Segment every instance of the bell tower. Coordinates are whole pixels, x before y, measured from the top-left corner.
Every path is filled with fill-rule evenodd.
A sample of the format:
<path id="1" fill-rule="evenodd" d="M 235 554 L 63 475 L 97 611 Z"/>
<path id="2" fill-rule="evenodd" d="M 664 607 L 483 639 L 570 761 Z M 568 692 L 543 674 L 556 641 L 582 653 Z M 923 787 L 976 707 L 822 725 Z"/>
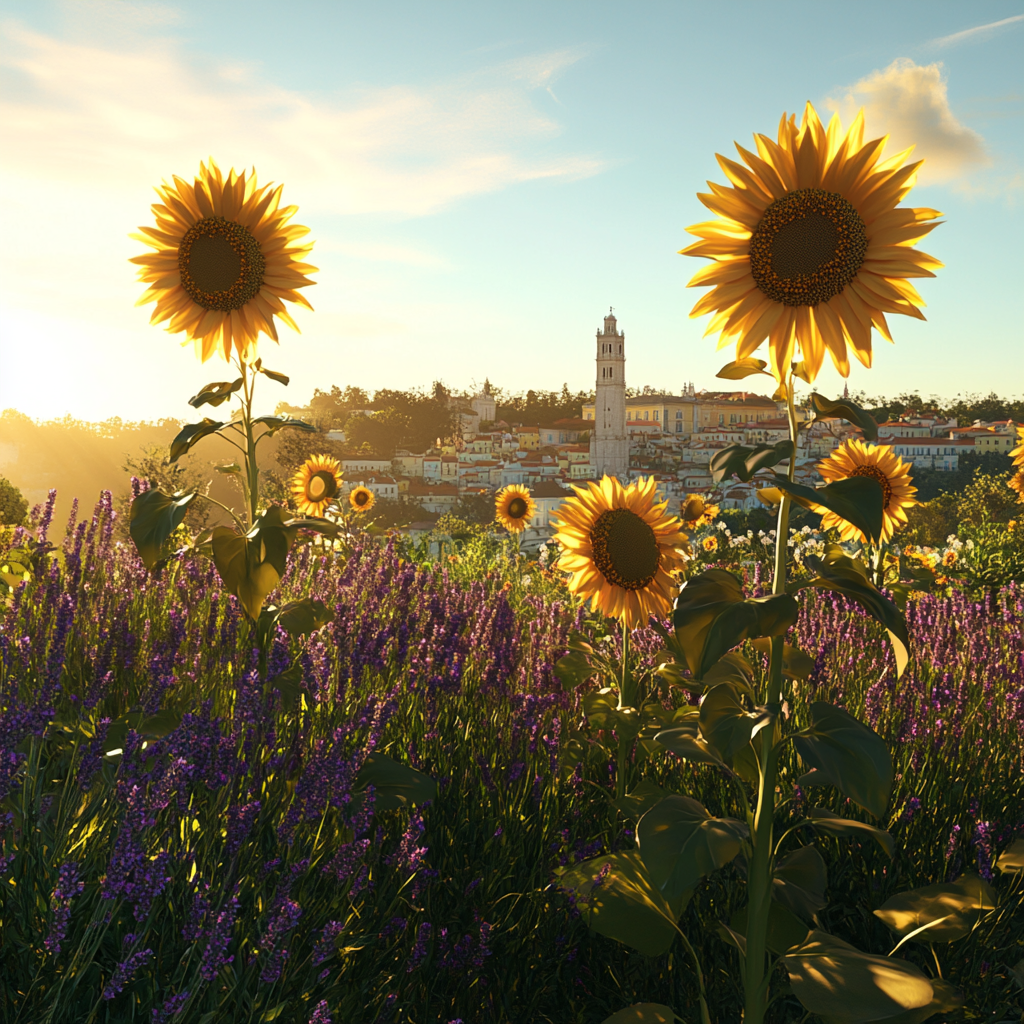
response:
<path id="1" fill-rule="evenodd" d="M 628 440 L 626 431 L 625 376 L 625 347 L 624 333 L 618 330 L 612 308 L 604 319 L 604 328 L 596 332 L 596 382 L 595 427 L 590 441 L 591 463 L 599 478 L 604 475 L 618 477 L 625 480 L 628 474 Z"/>

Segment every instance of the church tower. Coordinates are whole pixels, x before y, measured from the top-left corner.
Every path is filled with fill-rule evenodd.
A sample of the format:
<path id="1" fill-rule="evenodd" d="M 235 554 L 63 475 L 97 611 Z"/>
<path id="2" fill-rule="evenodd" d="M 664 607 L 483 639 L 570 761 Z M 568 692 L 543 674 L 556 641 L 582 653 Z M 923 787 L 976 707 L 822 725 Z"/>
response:
<path id="1" fill-rule="evenodd" d="M 629 455 L 626 425 L 624 332 L 618 331 L 616 319 L 611 309 L 604 319 L 604 329 L 596 333 L 596 383 L 595 428 L 591 436 L 590 447 L 591 462 L 598 478 L 607 475 L 626 480 L 628 473 Z"/>

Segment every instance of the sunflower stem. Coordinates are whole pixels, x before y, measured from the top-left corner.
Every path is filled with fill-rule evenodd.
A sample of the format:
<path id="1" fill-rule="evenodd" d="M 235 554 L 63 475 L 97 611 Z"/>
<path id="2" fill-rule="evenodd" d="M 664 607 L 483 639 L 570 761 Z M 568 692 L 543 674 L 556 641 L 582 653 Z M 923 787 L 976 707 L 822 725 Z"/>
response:
<path id="1" fill-rule="evenodd" d="M 629 646 L 629 629 L 623 620 L 620 624 L 622 631 L 622 659 L 618 706 L 619 710 L 634 706 L 635 698 L 633 680 L 628 668 Z M 618 741 L 618 750 L 616 780 L 616 797 L 620 800 L 625 796 L 628 780 L 628 767 L 629 753 L 633 742 L 621 736 Z"/>
<path id="2" fill-rule="evenodd" d="M 773 725 L 760 731 L 758 801 L 750 822 L 752 852 L 748 872 L 748 919 L 746 955 L 743 960 L 745 999 L 744 1024 L 762 1024 L 767 1009 L 768 987 L 765 971 L 768 921 L 771 901 L 774 842 L 773 838 L 778 753 L 775 743 L 775 729 Z M 772 593 L 777 596 L 786 592 L 790 498 L 783 494 L 778 515 Z M 771 649 L 765 703 L 779 707 L 782 702 L 782 674 L 784 637 L 771 637 Z M 786 386 L 787 414 L 794 453 L 789 461 L 787 476 L 792 483 L 795 473 L 798 425 L 793 393 L 792 373 Z"/>
<path id="3" fill-rule="evenodd" d="M 245 461 L 245 469 L 247 516 L 248 529 L 252 528 L 256 519 L 258 499 L 258 468 L 256 458 L 256 446 L 253 432 L 252 407 L 255 377 L 250 378 L 248 371 L 248 364 L 240 357 L 238 361 L 243 382 L 242 415 L 242 425 L 246 440 Z"/>

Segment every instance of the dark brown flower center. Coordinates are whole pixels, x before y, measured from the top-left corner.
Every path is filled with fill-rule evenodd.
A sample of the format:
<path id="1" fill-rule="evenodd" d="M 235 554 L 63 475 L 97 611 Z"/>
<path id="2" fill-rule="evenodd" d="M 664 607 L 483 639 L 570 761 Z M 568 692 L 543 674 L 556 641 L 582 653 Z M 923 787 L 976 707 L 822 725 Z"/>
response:
<path id="1" fill-rule="evenodd" d="M 266 263 L 258 242 L 244 226 L 221 217 L 211 217 L 198 222 L 185 235 L 178 249 L 178 262 L 182 288 L 202 308 L 228 312 L 241 308 L 257 294 L 262 286 Z"/>
<path id="2" fill-rule="evenodd" d="M 364 506 L 368 503 L 370 495 L 368 491 L 364 490 L 358 490 L 355 492 L 354 501 L 357 506 Z"/>
<path id="3" fill-rule="evenodd" d="M 883 493 L 883 510 L 888 509 L 893 495 L 892 487 L 885 473 L 876 465 L 870 464 L 871 465 L 857 465 L 850 475 L 858 477 L 868 477 L 877 481 L 881 486 Z"/>
<path id="4" fill-rule="evenodd" d="M 654 531 L 640 516 L 628 509 L 619 508 L 606 511 L 600 515 L 590 533 L 594 563 L 609 584 L 630 590 L 642 590 L 654 580 L 660 561 L 660 551 Z"/>
<path id="5" fill-rule="evenodd" d="M 510 519 L 520 519 L 525 517 L 527 513 L 527 502 L 521 497 L 514 497 L 510 502 L 507 509 L 507 514 Z"/>
<path id="6" fill-rule="evenodd" d="M 306 498 L 312 502 L 319 502 L 333 498 L 337 492 L 337 484 L 333 473 L 326 471 L 319 471 L 311 476 L 306 486 Z"/>
<path id="7" fill-rule="evenodd" d="M 749 251 L 752 276 L 761 291 L 771 299 L 789 306 L 814 306 L 839 294 L 854 278 L 865 257 L 868 242 L 864 223 L 854 207 L 841 195 L 818 189 L 801 189 L 786 194 L 768 207 L 753 234 Z"/>

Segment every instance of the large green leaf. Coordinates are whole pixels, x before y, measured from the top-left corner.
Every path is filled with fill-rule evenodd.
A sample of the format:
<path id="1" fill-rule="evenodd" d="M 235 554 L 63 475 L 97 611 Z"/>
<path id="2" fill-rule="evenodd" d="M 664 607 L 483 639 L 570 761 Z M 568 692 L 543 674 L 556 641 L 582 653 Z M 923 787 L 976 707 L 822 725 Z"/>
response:
<path id="1" fill-rule="evenodd" d="M 719 378 L 734 380 L 741 379 L 754 374 L 763 374 L 767 376 L 772 376 L 767 370 L 767 363 L 763 360 L 751 357 L 738 359 L 725 365 L 716 375 Z"/>
<path id="2" fill-rule="evenodd" d="M 670 793 L 649 779 L 644 779 L 625 796 L 611 802 L 613 806 L 627 816 L 637 818 L 670 794 Z"/>
<path id="3" fill-rule="evenodd" d="M 732 648 L 749 638 L 784 634 L 796 621 L 799 607 L 792 595 L 784 594 L 744 600 L 741 581 L 726 570 L 711 569 L 684 584 L 677 599 L 674 614 L 675 638 L 693 675 L 699 679 Z"/>
<path id="4" fill-rule="evenodd" d="M 812 511 L 820 513 L 823 508 L 829 510 L 858 529 L 875 543 L 879 541 L 883 527 L 884 495 L 881 485 L 871 477 L 863 476 L 849 477 L 815 488 L 793 482 L 775 473 L 774 486 L 788 495 L 796 503 Z"/>
<path id="5" fill-rule="evenodd" d="M 937 884 L 901 893 L 889 899 L 874 913 L 898 936 L 902 938 L 926 926 L 915 938 L 924 943 L 935 941 L 954 941 L 968 935 L 984 915 L 996 907 L 997 897 L 992 887 L 983 879 L 975 875 L 966 875 L 954 882 Z"/>
<path id="6" fill-rule="evenodd" d="M 786 952 L 780 961 L 787 971 L 792 990 L 806 1010 L 836 1024 L 865 1024 L 903 1018 L 904 1013 L 915 1011 L 921 1014 L 907 1020 L 921 1021 L 935 1012 L 936 993 L 930 980 L 915 966 L 907 961 L 866 954 L 838 938 L 814 929 L 801 945 Z"/>
<path id="7" fill-rule="evenodd" d="M 218 527 L 213 530 L 211 543 L 215 565 L 227 589 L 236 596 L 249 616 L 254 620 L 258 620 L 265 599 L 277 586 L 286 569 L 288 552 L 294 542 L 297 532 L 294 520 L 284 518 L 285 512 L 280 506 L 272 506 L 259 517 L 251 530 L 243 536 L 228 527 Z"/>
<path id="8" fill-rule="evenodd" d="M 1019 873 L 1024 872 L 1024 838 L 1017 838 L 998 858 L 995 865 L 1002 873 Z"/>
<path id="9" fill-rule="evenodd" d="M 831 401 L 816 393 L 812 393 L 810 400 L 816 418 L 833 417 L 839 417 L 860 428 L 866 441 L 876 441 L 878 434 L 877 424 L 873 417 L 859 406 L 846 399 Z"/>
<path id="10" fill-rule="evenodd" d="M 354 791 L 361 792 L 371 785 L 375 788 L 374 810 L 391 810 L 435 800 L 437 795 L 437 785 L 434 779 L 383 754 L 375 752 L 368 754 L 355 782 Z"/>
<path id="11" fill-rule="evenodd" d="M 879 819 L 883 816 L 890 796 L 893 774 L 891 757 L 885 741 L 873 730 L 842 709 L 822 701 L 811 702 L 811 726 L 793 735 L 794 743 L 802 759 L 811 770 L 797 781 L 800 786 L 833 785 L 853 801 Z"/>
<path id="12" fill-rule="evenodd" d="M 239 378 L 232 382 L 215 382 L 207 385 L 199 392 L 189 400 L 189 404 L 195 408 L 208 404 L 215 407 L 227 400 L 243 386 L 243 379 Z"/>
<path id="13" fill-rule="evenodd" d="M 788 644 L 783 644 L 782 668 L 783 674 L 790 679 L 806 679 L 814 669 L 815 660 L 805 653 L 797 648 Z M 756 651 L 769 656 L 771 648 L 771 642 L 769 638 L 756 638 L 750 642 Z"/>
<path id="14" fill-rule="evenodd" d="M 691 762 L 709 764 L 729 771 L 728 767 L 718 753 L 709 746 L 700 733 L 699 724 L 696 719 L 658 732 L 654 738 L 662 747 Z"/>
<path id="15" fill-rule="evenodd" d="M 841 594 L 859 603 L 867 612 L 887 629 L 893 648 L 898 678 L 902 675 L 909 661 L 910 639 L 905 620 L 894 603 L 880 593 L 869 580 L 866 567 L 859 560 L 848 557 L 839 545 L 827 544 L 824 556 L 808 556 L 805 560 L 808 567 L 819 575 L 808 585 L 821 589 L 828 589 Z"/>
<path id="16" fill-rule="evenodd" d="M 674 1012 L 668 1007 L 663 1004 L 647 1003 L 640 1003 L 623 1009 L 606 1018 L 601 1024 L 672 1024 L 676 1019 Z"/>
<path id="17" fill-rule="evenodd" d="M 287 603 L 280 609 L 275 622 L 282 627 L 292 636 L 302 636 L 314 632 L 333 620 L 334 616 L 323 601 L 315 598 L 308 597 L 303 599 Z"/>
<path id="18" fill-rule="evenodd" d="M 793 736 L 794 743 L 809 771 L 798 779 L 799 786 L 832 785 L 876 817 L 881 817 L 887 805 L 892 783 L 892 762 L 886 743 L 876 732 L 841 708 L 820 701 L 810 704 L 812 725 Z"/>
<path id="19" fill-rule="evenodd" d="M 737 819 L 712 817 L 698 801 L 683 796 L 673 795 L 664 799 L 641 818 L 637 827 L 637 842 L 641 856 L 655 886 L 669 898 L 677 898 L 694 887 L 702 877 L 722 867 L 736 857 L 749 835 L 748 825 Z"/>
<path id="20" fill-rule="evenodd" d="M 202 438 L 219 431 L 230 424 L 226 422 L 204 418 L 201 422 L 185 425 L 171 442 L 169 454 L 169 463 L 173 464 Z"/>
<path id="21" fill-rule="evenodd" d="M 753 448 L 737 444 L 730 445 L 714 454 L 710 461 L 709 466 L 714 482 L 719 483 L 736 475 L 742 482 L 748 482 L 762 469 L 769 468 L 789 459 L 794 451 L 792 441 L 787 439 L 771 445 L 761 443 Z"/>
<path id="22" fill-rule="evenodd" d="M 772 900 L 769 905 L 769 912 L 767 934 L 767 949 L 777 955 L 782 955 L 788 950 L 803 943 L 809 934 L 808 926 L 782 904 Z M 735 944 L 735 936 L 746 937 L 748 914 L 748 907 L 743 907 L 732 916 L 729 923 L 731 933 L 721 934 L 726 941 Z"/>
<path id="23" fill-rule="evenodd" d="M 284 374 L 265 368 L 262 364 L 262 359 L 258 359 L 254 365 L 254 369 L 263 374 L 274 381 L 286 386 L 290 383 L 290 377 Z"/>
<path id="24" fill-rule="evenodd" d="M 589 656 L 583 650 L 570 650 L 554 664 L 554 672 L 565 690 L 571 690 L 581 685 L 593 676 L 597 670 L 591 663 Z"/>
<path id="25" fill-rule="evenodd" d="M 296 428 L 306 432 L 316 432 L 317 428 L 313 425 L 300 420 L 284 416 L 264 415 L 253 420 L 253 425 L 262 424 L 267 428 L 267 434 L 272 435 L 282 428 Z"/>
<path id="26" fill-rule="evenodd" d="M 731 683 L 726 682 L 711 687 L 700 704 L 699 719 L 700 731 L 703 738 L 720 756 L 723 761 L 731 767 L 735 756 L 749 744 L 754 726 L 760 720 L 758 713 L 748 712 L 740 699 L 740 695 Z"/>
<path id="27" fill-rule="evenodd" d="M 184 520 L 188 507 L 196 498 L 196 493 L 169 496 L 152 486 L 133 500 L 130 511 L 130 534 L 139 554 L 147 568 L 152 570 L 165 554 L 166 542 L 174 531 Z"/>
<path id="28" fill-rule="evenodd" d="M 672 899 L 667 899 L 654 885 L 638 852 L 633 850 L 599 857 L 575 866 L 562 874 L 559 883 L 561 887 L 573 891 L 578 899 L 586 904 L 583 915 L 592 929 L 598 933 L 626 944 L 649 956 L 658 956 L 668 951 L 677 936 L 676 923 L 692 894 L 689 890 Z"/>
<path id="29" fill-rule="evenodd" d="M 776 863 L 773 875 L 772 898 L 806 921 L 810 921 L 813 916 L 826 905 L 825 891 L 827 883 L 827 871 L 824 861 L 816 848 L 811 845 L 798 848 Z"/>
<path id="30" fill-rule="evenodd" d="M 837 836 L 847 836 L 851 838 L 861 839 L 870 837 L 878 844 L 891 860 L 895 852 L 895 841 L 890 833 L 856 820 L 843 818 L 826 809 L 815 807 L 808 810 L 808 822 L 818 831 Z"/>

